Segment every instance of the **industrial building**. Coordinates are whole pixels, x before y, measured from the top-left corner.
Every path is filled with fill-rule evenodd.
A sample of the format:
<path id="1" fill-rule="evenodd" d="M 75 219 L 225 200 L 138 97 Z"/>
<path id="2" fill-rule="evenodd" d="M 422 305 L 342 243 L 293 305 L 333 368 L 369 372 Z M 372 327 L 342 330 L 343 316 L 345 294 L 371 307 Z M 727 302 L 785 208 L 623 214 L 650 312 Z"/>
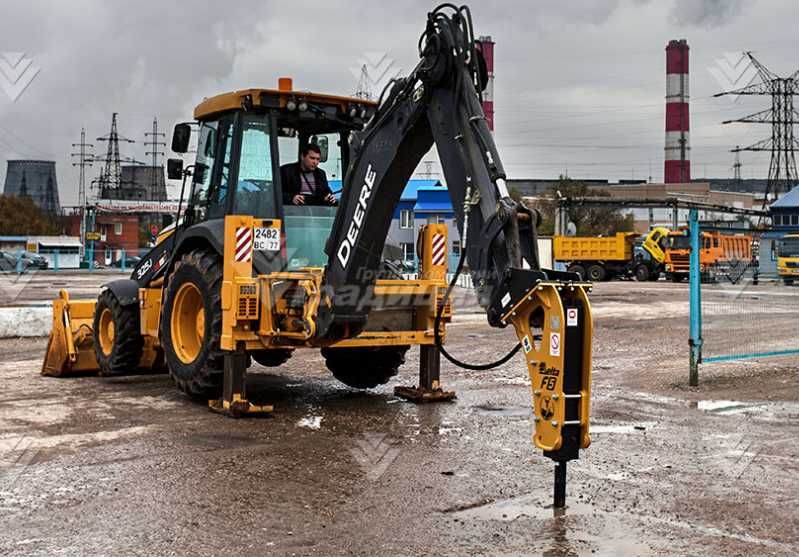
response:
<path id="1" fill-rule="evenodd" d="M 164 166 L 121 165 L 121 187 L 103 187 L 99 193 L 100 199 L 140 201 L 167 201 L 167 194 L 164 176 Z"/>
<path id="2" fill-rule="evenodd" d="M 48 213 L 58 213 L 60 209 L 59 195 L 56 174 L 55 162 L 43 160 L 8 160 L 7 165 L 7 170 L 3 194 L 7 196 L 28 197 L 42 210 Z"/>

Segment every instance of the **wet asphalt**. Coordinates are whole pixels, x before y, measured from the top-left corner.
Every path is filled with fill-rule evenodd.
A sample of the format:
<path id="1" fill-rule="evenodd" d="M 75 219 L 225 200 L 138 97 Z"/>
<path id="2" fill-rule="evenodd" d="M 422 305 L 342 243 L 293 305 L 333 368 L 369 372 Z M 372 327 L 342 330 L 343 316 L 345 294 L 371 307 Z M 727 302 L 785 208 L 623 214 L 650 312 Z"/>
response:
<path id="1" fill-rule="evenodd" d="M 799 546 L 798 471 L 799 391 L 795 359 L 708 367 L 698 388 L 687 387 L 684 285 L 611 283 L 599 285 L 592 299 L 597 313 L 591 447 L 569 465 L 566 510 L 551 509 L 553 465 L 531 443 L 530 389 L 521 357 L 492 372 L 468 372 L 442 364 L 443 386 L 457 390 L 457 401 L 417 406 L 393 397 L 393 385 L 415 383 L 419 352 L 413 349 L 398 379 L 371 392 L 354 391 L 334 381 L 315 350 L 297 355 L 280 369 L 250 368 L 250 398 L 276 406 L 271 417 L 234 420 L 213 413 L 179 393 L 166 375 L 56 379 L 38 375 L 45 339 L 0 340 L 0 555 L 167 555 L 243 553 L 265 555 L 795 555 Z M 451 350 L 476 361 L 492 359 L 513 345 L 511 330 L 489 330 L 469 309 L 449 328 Z M 655 297 L 667 301 L 654 315 L 640 310 Z"/>

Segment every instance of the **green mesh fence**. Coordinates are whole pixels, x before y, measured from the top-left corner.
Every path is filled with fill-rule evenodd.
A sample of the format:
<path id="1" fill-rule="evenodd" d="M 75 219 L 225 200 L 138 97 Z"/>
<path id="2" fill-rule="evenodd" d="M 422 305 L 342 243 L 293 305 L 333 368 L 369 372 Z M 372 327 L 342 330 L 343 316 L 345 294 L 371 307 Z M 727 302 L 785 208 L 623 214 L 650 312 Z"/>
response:
<path id="1" fill-rule="evenodd" d="M 739 233 L 739 236 L 752 237 L 752 252 L 741 251 L 737 254 L 743 257 L 730 257 L 713 264 L 707 264 L 707 259 L 700 267 L 702 363 L 780 356 L 799 355 L 799 286 L 787 285 L 777 274 L 774 269 L 761 273 L 759 248 L 761 243 L 759 234 Z M 710 230 L 724 234 L 732 234 L 727 230 L 702 228 L 703 232 Z M 707 244 L 706 235 L 701 241 Z"/>

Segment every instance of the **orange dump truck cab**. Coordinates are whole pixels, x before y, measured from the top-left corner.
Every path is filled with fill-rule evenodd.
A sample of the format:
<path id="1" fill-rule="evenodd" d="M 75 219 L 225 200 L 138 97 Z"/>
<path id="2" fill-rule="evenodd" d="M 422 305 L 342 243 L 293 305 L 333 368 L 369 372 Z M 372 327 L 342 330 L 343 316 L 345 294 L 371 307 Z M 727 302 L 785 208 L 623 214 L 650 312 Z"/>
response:
<path id="1" fill-rule="evenodd" d="M 704 280 L 712 280 L 715 276 L 737 270 L 750 264 L 753 258 L 752 251 L 753 239 L 751 235 L 736 234 L 732 235 L 714 231 L 701 232 L 700 247 L 700 272 Z M 690 237 L 687 230 L 679 230 L 671 233 L 665 255 L 666 275 L 674 281 L 679 282 L 688 277 L 690 270 Z"/>

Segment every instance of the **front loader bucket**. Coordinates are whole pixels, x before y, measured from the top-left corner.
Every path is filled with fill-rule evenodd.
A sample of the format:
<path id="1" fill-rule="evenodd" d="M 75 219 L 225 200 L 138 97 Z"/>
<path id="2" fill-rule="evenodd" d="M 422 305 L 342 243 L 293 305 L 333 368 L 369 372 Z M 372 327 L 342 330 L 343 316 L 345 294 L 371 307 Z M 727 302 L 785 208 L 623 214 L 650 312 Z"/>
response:
<path id="1" fill-rule="evenodd" d="M 72 374 L 79 374 L 99 370 L 94 351 L 93 342 L 93 323 L 95 300 L 70 301 L 68 293 L 62 289 L 59 293 L 59 297 L 53 301 L 53 322 L 41 373 L 44 375 L 60 377 Z"/>

